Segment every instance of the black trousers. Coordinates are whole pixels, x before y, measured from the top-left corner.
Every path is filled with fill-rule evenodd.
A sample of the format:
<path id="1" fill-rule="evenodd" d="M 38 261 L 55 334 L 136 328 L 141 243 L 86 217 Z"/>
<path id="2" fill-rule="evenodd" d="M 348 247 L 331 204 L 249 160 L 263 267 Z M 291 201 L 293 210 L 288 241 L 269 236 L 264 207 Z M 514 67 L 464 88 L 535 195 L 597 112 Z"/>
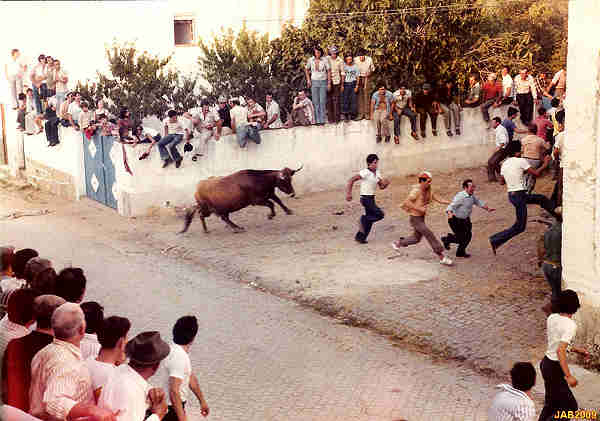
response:
<path id="1" fill-rule="evenodd" d="M 540 367 L 545 387 L 545 404 L 539 418 L 539 421 L 549 421 L 553 419 L 557 411 L 574 411 L 578 409 L 578 405 L 565 378 L 559 362 L 551 360 L 545 356 L 541 362 Z"/>
<path id="2" fill-rule="evenodd" d="M 369 234 L 373 224 L 378 221 L 384 218 L 384 213 L 381 208 L 376 205 L 374 195 L 361 195 L 360 202 L 363 206 L 365 210 L 365 215 L 361 216 L 360 221 L 364 229 L 364 239 L 366 239 Z"/>
<path id="3" fill-rule="evenodd" d="M 173 406 L 169 405 L 168 410 L 166 414 L 163 418 L 162 421 L 179 421 L 177 414 Z M 185 406 L 186 402 L 182 402 L 182 405 L 185 413 Z"/>
<path id="4" fill-rule="evenodd" d="M 453 243 L 458 244 L 458 246 L 456 254 L 459 256 L 465 253 L 466 249 L 470 242 L 472 238 L 472 224 L 470 218 L 461 219 L 454 216 L 448 220 L 448 223 L 453 232 L 448 234 L 447 238 L 449 243 Z"/>
<path id="5" fill-rule="evenodd" d="M 530 92 L 526 94 L 517 94 L 516 97 L 519 107 L 521 121 L 527 126 L 532 120 L 534 104 L 533 98 Z"/>

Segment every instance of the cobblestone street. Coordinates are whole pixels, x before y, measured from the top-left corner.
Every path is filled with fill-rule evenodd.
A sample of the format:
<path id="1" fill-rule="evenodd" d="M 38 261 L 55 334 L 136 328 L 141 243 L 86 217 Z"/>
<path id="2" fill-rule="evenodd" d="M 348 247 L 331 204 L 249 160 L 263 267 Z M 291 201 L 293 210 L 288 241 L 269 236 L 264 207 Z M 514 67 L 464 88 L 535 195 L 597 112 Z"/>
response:
<path id="1" fill-rule="evenodd" d="M 44 256 L 51 258 L 57 268 L 72 264 L 84 268 L 89 279 L 86 300 L 97 300 L 105 306 L 106 313 L 127 316 L 133 320 L 133 334 L 145 329 L 158 329 L 166 337 L 170 337 L 170 327 L 179 316 L 190 313 L 198 316 L 202 328 L 192 351 L 192 360 L 211 410 L 210 420 L 391 420 L 405 418 L 411 420 L 483 420 L 493 392 L 493 382 L 458 364 L 434 362 L 426 356 L 405 351 L 384 338 L 363 329 L 347 326 L 290 302 L 225 279 L 187 262 L 181 262 L 144 247 L 137 248 L 116 238 L 110 224 L 89 224 L 84 220 L 75 220 L 68 215 L 51 214 L 40 217 L 32 217 L 0 222 L 1 239 L 10 241 L 17 247 L 33 246 Z M 96 207 L 88 202 L 77 205 L 91 215 L 99 212 Z M 191 409 L 195 420 L 200 418 L 197 403 L 193 402 Z M 0 207 L 4 212 L 7 201 L 2 199 Z M 160 384 L 155 377 L 153 383 Z"/>

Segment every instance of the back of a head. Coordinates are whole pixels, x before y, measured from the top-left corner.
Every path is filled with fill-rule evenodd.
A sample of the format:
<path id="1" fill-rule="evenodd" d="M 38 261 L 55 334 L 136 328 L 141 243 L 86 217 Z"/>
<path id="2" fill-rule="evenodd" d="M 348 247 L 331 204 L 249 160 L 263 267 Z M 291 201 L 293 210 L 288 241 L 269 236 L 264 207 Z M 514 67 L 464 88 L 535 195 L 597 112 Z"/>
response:
<path id="1" fill-rule="evenodd" d="M 537 134 L 537 125 L 532 123 L 528 125 L 528 130 L 530 134 Z"/>
<path id="2" fill-rule="evenodd" d="M 559 110 L 555 115 L 556 121 L 560 124 L 564 124 L 565 116 L 565 111 L 563 110 Z"/>
<path id="3" fill-rule="evenodd" d="M 41 294 L 55 294 L 56 286 L 56 281 L 57 275 L 55 269 L 50 267 L 43 270 L 34 277 L 30 284 L 31 288 L 37 290 Z"/>
<path id="4" fill-rule="evenodd" d="M 114 349 L 117 345 L 119 340 L 126 337 L 131 327 L 129 319 L 117 316 L 112 316 L 103 320 L 103 322 L 98 332 L 98 341 L 103 348 L 108 349 Z"/>
<path id="5" fill-rule="evenodd" d="M 31 289 L 22 288 L 16 290 L 9 295 L 7 310 L 9 320 L 14 323 L 25 325 L 33 320 L 34 320 L 33 305 L 34 301 L 38 294 L 37 292 Z"/>
<path id="6" fill-rule="evenodd" d="M 560 313 L 575 314 L 580 307 L 579 299 L 577 293 L 572 290 L 568 289 L 564 290 L 560 293 L 559 300 L 559 309 Z"/>
<path id="7" fill-rule="evenodd" d="M 196 316 L 184 316 L 177 320 L 173 328 L 173 340 L 175 344 L 182 345 L 187 345 L 193 342 L 195 338 L 198 331 L 198 324 Z"/>
<path id="8" fill-rule="evenodd" d="M 32 249 L 23 249 L 15 252 L 14 259 L 13 272 L 14 270 L 15 276 L 19 279 L 24 279 L 24 271 L 26 264 L 30 259 L 38 256 L 39 255 L 37 251 Z"/>
<path id="9" fill-rule="evenodd" d="M 5 247 L 0 247 L 0 272 L 4 272 L 9 270 L 9 268 L 13 268 L 14 260 L 14 248 L 7 246 Z"/>
<path id="10" fill-rule="evenodd" d="M 98 303 L 94 301 L 90 301 L 81 304 L 80 306 L 84 313 L 86 322 L 86 333 L 93 334 L 97 333 L 101 327 L 104 319 L 104 308 Z"/>
<path id="11" fill-rule="evenodd" d="M 551 101 L 551 103 L 552 107 L 556 108 L 557 107 L 560 105 L 560 100 L 557 98 L 553 98 Z"/>
<path id="12" fill-rule="evenodd" d="M 69 302 L 67 302 L 57 307 L 52 315 L 51 320 L 51 326 L 54 332 L 55 338 L 65 341 L 80 335 L 81 328 L 85 325 L 85 320 L 83 312 L 78 304 Z"/>
<path id="13" fill-rule="evenodd" d="M 37 275 L 42 271 L 48 268 L 52 267 L 52 263 L 47 259 L 42 258 L 38 256 L 33 258 L 32 258 L 26 263 L 23 274 L 25 280 L 31 284 Z"/>
<path id="14" fill-rule="evenodd" d="M 516 362 L 510 372 L 512 386 L 516 389 L 524 392 L 532 389 L 535 384 L 536 380 L 536 371 L 533 365 L 529 362 Z"/>
<path id="15" fill-rule="evenodd" d="M 81 301 L 86 289 L 86 279 L 83 270 L 80 268 L 75 268 L 72 267 L 61 270 L 56 279 L 56 295 L 60 296 L 69 302 L 76 303 Z"/>
<path id="16" fill-rule="evenodd" d="M 518 153 L 520 153 L 522 147 L 521 142 L 517 140 L 512 140 L 514 141 L 509 141 L 506 147 L 506 151 L 509 156 L 513 156 Z"/>
<path id="17" fill-rule="evenodd" d="M 51 328 L 51 319 L 52 315 L 57 308 L 66 302 L 63 298 L 53 295 L 46 294 L 37 297 L 33 303 L 33 310 L 38 329 L 47 329 Z"/>
<path id="18" fill-rule="evenodd" d="M 376 154 L 369 154 L 366 159 L 367 164 L 371 164 L 372 162 L 380 160 Z"/>

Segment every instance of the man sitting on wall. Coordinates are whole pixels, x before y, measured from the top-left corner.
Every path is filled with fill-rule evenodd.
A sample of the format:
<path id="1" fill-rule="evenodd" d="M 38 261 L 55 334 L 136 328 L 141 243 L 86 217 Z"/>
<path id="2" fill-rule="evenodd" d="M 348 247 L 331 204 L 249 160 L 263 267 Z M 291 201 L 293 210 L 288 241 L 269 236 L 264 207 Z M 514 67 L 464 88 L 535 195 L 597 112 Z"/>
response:
<path id="1" fill-rule="evenodd" d="M 294 99 L 292 112 L 286 123 L 286 127 L 290 128 L 294 126 L 307 126 L 315 124 L 315 113 L 313 104 L 311 99 L 307 98 L 304 90 L 300 90 Z"/>
<path id="2" fill-rule="evenodd" d="M 227 135 L 232 133 L 231 118 L 230 111 L 231 109 L 227 102 L 226 98 L 223 96 L 218 97 L 218 108 L 217 112 L 220 118 L 216 122 L 216 127 L 215 140 L 219 140 L 221 135 Z"/>

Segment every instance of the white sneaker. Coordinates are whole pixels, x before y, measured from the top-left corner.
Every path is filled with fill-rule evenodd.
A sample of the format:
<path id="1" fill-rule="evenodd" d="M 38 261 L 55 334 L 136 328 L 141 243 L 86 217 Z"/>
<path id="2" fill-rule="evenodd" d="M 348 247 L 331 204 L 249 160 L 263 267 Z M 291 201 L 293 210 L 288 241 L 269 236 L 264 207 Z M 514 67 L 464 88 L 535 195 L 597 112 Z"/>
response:
<path id="1" fill-rule="evenodd" d="M 454 263 L 453 262 L 449 257 L 445 256 L 440 260 L 440 264 L 450 266 Z"/>

